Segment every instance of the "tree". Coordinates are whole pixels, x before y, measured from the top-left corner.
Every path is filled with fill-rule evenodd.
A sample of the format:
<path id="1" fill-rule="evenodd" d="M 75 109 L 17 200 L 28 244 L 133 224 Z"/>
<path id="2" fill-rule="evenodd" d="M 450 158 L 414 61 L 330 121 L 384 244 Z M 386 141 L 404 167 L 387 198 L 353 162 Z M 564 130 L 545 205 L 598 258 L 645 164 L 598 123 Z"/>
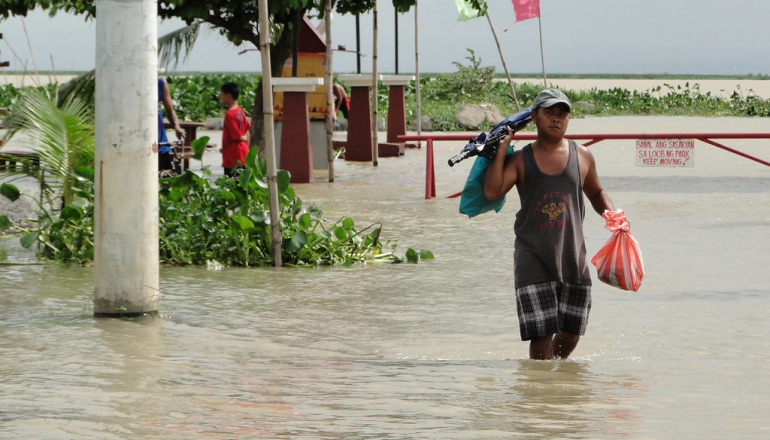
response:
<path id="1" fill-rule="evenodd" d="M 189 32 L 194 32 L 193 41 L 197 34 L 197 26 L 204 22 L 237 46 L 250 43 L 255 48 L 259 48 L 258 9 L 256 0 L 158 0 L 158 14 L 161 19 L 180 18 L 188 24 Z M 272 76 L 280 76 L 284 64 L 292 52 L 294 20 L 298 12 L 302 17 L 306 14 L 322 17 L 324 13 L 324 0 L 273 0 L 269 1 L 272 40 L 271 55 Z M 6 18 L 12 15 L 24 16 L 30 11 L 38 7 L 49 11 L 52 16 L 59 11 L 81 15 L 91 20 L 96 14 L 94 0 L 0 0 L 0 15 Z M 253 131 L 252 145 L 261 145 L 263 140 L 262 95 L 260 82 L 251 114 Z M 334 10 L 339 14 L 359 14 L 371 10 L 376 0 L 335 0 Z M 178 56 L 183 47 L 189 48 L 191 44 L 190 33 L 180 32 L 177 37 L 184 40 L 176 40 L 176 50 L 171 50 Z M 391 0 L 398 11 L 405 12 L 409 10 L 416 0 Z M 471 0 L 471 3 L 481 11 L 487 10 L 485 0 Z"/>

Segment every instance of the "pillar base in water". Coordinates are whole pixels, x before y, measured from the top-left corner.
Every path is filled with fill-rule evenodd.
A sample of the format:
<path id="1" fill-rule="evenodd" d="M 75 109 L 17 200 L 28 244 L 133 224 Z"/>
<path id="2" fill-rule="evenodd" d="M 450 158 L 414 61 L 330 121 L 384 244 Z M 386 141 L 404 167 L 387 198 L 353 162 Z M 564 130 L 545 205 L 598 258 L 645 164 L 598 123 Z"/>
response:
<path id="1" fill-rule="evenodd" d="M 120 319 L 131 318 L 137 318 L 147 316 L 160 316 L 156 310 L 152 312 L 130 313 L 123 312 L 114 314 L 110 313 L 94 313 L 94 318 L 116 318 Z"/>
<path id="2" fill-rule="evenodd" d="M 154 307 L 147 304 L 133 304 L 126 301 L 121 301 L 115 302 L 102 299 L 94 299 L 94 318 L 132 318 L 149 315 L 157 315 L 157 301 Z"/>

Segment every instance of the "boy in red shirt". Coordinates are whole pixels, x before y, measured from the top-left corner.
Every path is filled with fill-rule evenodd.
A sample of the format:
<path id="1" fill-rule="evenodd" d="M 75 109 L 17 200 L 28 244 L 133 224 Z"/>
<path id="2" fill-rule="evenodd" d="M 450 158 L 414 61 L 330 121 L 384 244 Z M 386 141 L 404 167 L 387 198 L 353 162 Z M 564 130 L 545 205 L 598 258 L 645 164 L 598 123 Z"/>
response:
<path id="1" fill-rule="evenodd" d="M 236 173 L 237 169 L 245 167 L 245 158 L 249 151 L 250 125 L 249 119 L 239 106 L 237 100 L 240 94 L 240 87 L 235 83 L 229 82 L 222 85 L 220 91 L 220 102 L 227 108 L 224 119 L 222 139 L 222 165 L 226 177 L 233 177 Z"/>

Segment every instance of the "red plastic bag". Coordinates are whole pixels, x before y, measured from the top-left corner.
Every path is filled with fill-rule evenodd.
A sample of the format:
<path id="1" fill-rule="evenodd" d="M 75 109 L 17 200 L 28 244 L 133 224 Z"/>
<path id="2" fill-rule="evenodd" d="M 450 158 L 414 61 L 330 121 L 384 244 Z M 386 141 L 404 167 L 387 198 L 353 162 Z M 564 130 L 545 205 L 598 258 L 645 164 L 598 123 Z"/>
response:
<path id="1" fill-rule="evenodd" d="M 606 210 L 602 216 L 606 221 L 605 227 L 613 234 L 605 244 L 592 259 L 591 263 L 596 266 L 599 279 L 606 284 L 625 290 L 637 291 L 641 285 L 644 271 L 642 254 L 637 241 L 630 232 L 630 225 L 623 210 L 612 211 Z"/>

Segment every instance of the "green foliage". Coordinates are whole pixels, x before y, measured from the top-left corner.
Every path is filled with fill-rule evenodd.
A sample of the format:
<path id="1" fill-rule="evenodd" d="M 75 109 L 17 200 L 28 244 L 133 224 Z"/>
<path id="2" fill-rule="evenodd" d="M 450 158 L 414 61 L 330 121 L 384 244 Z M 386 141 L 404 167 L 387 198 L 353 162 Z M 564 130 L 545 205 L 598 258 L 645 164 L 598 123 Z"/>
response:
<path id="1" fill-rule="evenodd" d="M 8 84 L 0 85 L 0 108 L 12 109 L 16 104 L 22 95 L 22 91 L 35 89 L 50 96 L 54 96 L 58 87 L 58 84 L 50 84 L 42 87 L 30 86 L 19 88 L 10 83 Z"/>
<path id="2" fill-rule="evenodd" d="M 270 228 L 271 224 L 264 162 L 257 162 L 255 149 L 247 159 L 247 168 L 235 179 L 221 177 L 212 185 L 207 168 L 200 177 L 188 170 L 178 177 L 160 180 L 160 262 L 178 265 L 206 265 L 210 260 L 231 266 L 269 266 L 273 264 Z M 281 170 L 278 175 L 283 263 L 287 265 L 348 265 L 364 262 L 402 262 L 394 253 L 397 244 L 390 243 L 390 252 L 382 253 L 384 244 L 380 241 L 381 224 L 357 227 L 353 219 L 345 216 L 333 222 L 327 221 L 319 205 L 304 206 L 290 185 L 288 172 Z M 41 256 L 54 261 L 87 264 L 93 261 L 94 205 L 93 168 L 79 167 L 72 172 L 76 180 L 73 203 L 56 213 L 46 210 L 42 205 L 37 225 L 31 228 L 15 225 L 5 216 L 0 216 L 0 232 L 12 228 L 21 235 L 20 242 L 26 249 L 39 242 L 42 246 Z M 411 249 L 407 253 L 407 260 L 414 263 L 434 258 L 429 251 L 422 250 L 418 253 Z M 2 194 L 13 201 L 21 194 L 16 187 L 6 183 L 0 188 Z"/>
<path id="3" fill-rule="evenodd" d="M 223 117 L 225 110 L 219 101 L 219 92 L 221 85 L 227 82 L 234 82 L 240 85 L 242 90 L 239 99 L 239 104 L 248 115 L 254 105 L 255 97 L 261 76 L 256 74 L 220 73 L 212 74 L 175 74 L 169 75 L 165 78 L 170 88 L 175 110 L 180 121 L 204 121 L 208 118 Z M 94 101 L 94 72 L 90 72 L 60 87 L 59 92 L 60 96 L 67 96 L 74 95 L 78 100 L 88 103 L 89 108 L 93 111 Z M 4 95 L 0 87 L 0 102 L 7 99 L 12 107 L 16 100 L 12 94 Z"/>
<path id="4" fill-rule="evenodd" d="M 493 90 L 494 84 L 494 76 L 495 66 L 481 67 L 482 59 L 476 57 L 475 52 L 471 49 L 467 49 L 470 55 L 465 58 L 469 61 L 469 65 L 464 65 L 458 62 L 451 63 L 457 68 L 456 72 L 437 76 L 434 81 L 427 82 L 424 92 L 427 99 L 434 98 L 452 100 L 467 98 L 483 99 Z"/>
<path id="5" fill-rule="evenodd" d="M 191 147 L 193 151 L 193 159 L 201 161 L 209 140 L 211 138 L 207 136 L 203 136 L 196 139 L 191 142 Z"/>
<path id="6" fill-rule="evenodd" d="M 212 259 L 228 266 L 272 266 L 269 200 L 264 162 L 257 162 L 256 150 L 252 150 L 246 160 L 247 166 L 236 179 L 220 178 L 212 185 L 205 175 L 201 177 L 189 171 L 179 177 L 161 180 L 160 219 L 160 252 L 162 261 L 172 264 L 190 264 L 201 265 Z M 353 218 L 343 217 L 335 222 L 327 222 L 320 207 L 315 205 L 305 207 L 289 184 L 290 174 L 282 170 L 278 175 L 283 263 L 294 265 L 344 265 L 371 260 L 383 250 L 379 237 L 381 226 L 376 224 L 357 229 Z"/>
<path id="7" fill-rule="evenodd" d="M 158 5 L 158 16 L 162 19 L 179 18 L 189 25 L 199 20 L 210 23 L 218 32 L 238 46 L 246 40 L 258 46 L 258 6 L 256 1 L 210 0 L 159 0 Z M 38 8 L 49 11 L 52 16 L 61 11 L 78 15 L 84 15 L 87 19 L 95 17 L 95 0 L 4 0 L 0 6 L 0 16 L 7 18 L 11 16 L 26 16 L 28 12 Z M 273 0 L 269 2 L 270 21 L 279 27 L 291 26 L 295 11 L 323 14 L 325 4 L 324 0 Z M 335 0 L 335 11 L 340 14 L 353 13 L 364 13 L 374 7 L 374 0 Z M 393 5 L 401 12 L 407 12 L 416 0 L 392 0 Z M 475 4 L 484 0 L 470 0 Z"/>
<path id="8" fill-rule="evenodd" d="M 8 183 L 4 183 L 0 185 L 0 194 L 8 199 L 13 202 L 19 199 L 21 194 L 17 187 Z"/>
<path id="9" fill-rule="evenodd" d="M 8 229 L 12 226 L 12 223 L 7 215 L 4 215 L 0 216 L 0 233 L 2 233 Z"/>
<path id="10" fill-rule="evenodd" d="M 757 117 L 770 116 L 770 102 L 755 95 L 750 91 L 744 94 L 738 87 L 728 99 L 708 92 L 701 92 L 698 83 L 687 83 L 683 86 L 673 86 L 665 83 L 650 90 L 639 91 L 616 88 L 605 90 L 594 88 L 587 90 L 563 90 L 570 98 L 573 104 L 573 117 L 627 115 L 717 116 Z M 449 81 L 444 74 L 432 78 L 421 77 L 422 114 L 430 117 L 435 131 L 460 131 L 464 130 L 454 120 L 454 114 L 463 103 L 493 103 L 506 116 L 517 112 L 509 95 L 509 87 L 505 81 L 493 81 L 488 93 L 469 95 L 446 93 L 446 88 L 435 85 Z M 529 106 L 543 87 L 539 84 L 526 82 L 515 85 L 518 98 L 522 106 Z M 416 109 L 413 84 L 405 88 L 407 122 L 411 125 L 416 117 Z M 387 102 L 380 102 L 380 112 L 387 108 Z M 486 123 L 480 128 L 487 131 L 490 127 Z"/>
<path id="11" fill-rule="evenodd" d="M 41 256 L 55 261 L 66 262 L 74 262 L 78 264 L 89 264 L 93 259 L 93 215 L 94 209 L 93 186 L 93 169 L 86 167 L 77 167 L 73 172 L 73 178 L 76 183 L 73 187 L 74 196 L 72 203 L 66 206 L 59 212 L 55 213 L 39 204 L 40 211 L 36 227 L 27 228 L 11 223 L 0 225 L 0 233 L 4 229 L 13 228 L 21 235 L 20 242 L 24 248 L 29 248 L 36 243 L 42 244 Z M 15 186 L 8 184 L 4 184 L 17 194 L 21 194 Z M 8 196 L 8 192 L 3 190 L 2 195 Z M 34 198 L 29 198 L 36 202 Z"/>
<path id="12" fill-rule="evenodd" d="M 246 167 L 237 179 L 219 178 L 213 186 L 209 181 L 210 171 L 204 167 L 202 177 L 188 171 L 179 177 L 160 180 L 160 248 L 162 261 L 174 264 L 204 264 L 210 259 L 229 265 L 254 266 L 271 265 L 270 219 L 265 165 L 257 162 L 257 150 L 253 148 L 247 158 Z M 56 261 L 86 264 L 94 259 L 93 127 L 87 107 L 78 100 L 67 100 L 61 109 L 42 92 L 33 89 L 24 93 L 12 116 L 11 134 L 23 130 L 35 141 L 40 160 L 45 166 L 48 176 L 62 181 L 60 195 L 64 195 L 66 202 L 59 212 L 55 212 L 30 197 L 40 208 L 37 225 L 31 229 L 12 224 L 7 216 L 0 217 L 0 233 L 12 227 L 21 235 L 20 243 L 26 248 L 40 242 L 42 256 Z M 382 254 L 382 244 L 379 239 L 381 224 L 357 228 L 352 218 L 344 217 L 333 223 L 327 222 L 318 206 L 304 207 L 291 186 L 289 173 L 282 170 L 277 174 L 277 187 L 280 194 L 280 214 L 283 263 L 298 265 L 345 265 L 365 261 L 401 261 L 391 253 Z M 14 201 L 25 195 L 8 182 L 0 185 L 0 195 Z M 194 157 L 200 160 L 208 140 L 204 137 L 193 143 Z M 223 77 L 215 78 L 218 89 Z"/>
<path id="13" fill-rule="evenodd" d="M 181 121 L 203 121 L 207 118 L 216 117 L 223 117 L 225 110 L 221 104 L 219 98 L 220 87 L 226 82 L 236 82 L 241 88 L 241 94 L 238 99 L 239 104 L 248 115 L 253 107 L 256 93 L 261 77 L 254 74 L 198 74 L 196 75 L 169 75 L 166 79 L 169 85 L 177 115 Z"/>
<path id="14" fill-rule="evenodd" d="M 699 83 L 691 84 L 687 82 L 684 87 L 665 84 L 646 91 L 631 91 L 619 88 L 604 90 L 593 89 L 586 91 L 565 91 L 574 103 L 578 103 L 576 107 L 576 116 L 591 115 L 615 115 L 619 114 L 709 116 L 770 116 L 770 101 L 761 99 L 751 93 L 744 98 L 739 88 L 727 99 L 708 93 L 701 93 Z"/>
<path id="15" fill-rule="evenodd" d="M 20 94 L 17 105 L 13 109 L 7 120 L 8 130 L 4 139 L 6 141 L 19 132 L 26 134 L 30 139 L 47 176 L 53 177 L 53 185 L 44 187 L 48 199 L 63 197 L 66 205 L 73 201 L 73 178 L 72 173 L 75 167 L 83 165 L 93 166 L 94 154 L 94 127 L 90 108 L 77 98 L 70 99 L 62 103 L 61 108 L 46 92 L 32 87 Z M 35 178 L 39 178 L 39 168 L 22 168 L 22 173 Z M 0 172 L 0 176 L 11 172 Z"/>

